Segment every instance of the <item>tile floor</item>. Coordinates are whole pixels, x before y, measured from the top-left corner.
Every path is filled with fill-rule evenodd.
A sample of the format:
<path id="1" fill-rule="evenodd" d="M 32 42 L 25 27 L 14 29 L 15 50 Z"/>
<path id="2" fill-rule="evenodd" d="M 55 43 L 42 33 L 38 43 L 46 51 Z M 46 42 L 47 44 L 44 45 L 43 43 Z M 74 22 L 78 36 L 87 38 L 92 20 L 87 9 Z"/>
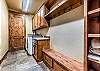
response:
<path id="1" fill-rule="evenodd" d="M 50 71 L 48 67 L 42 62 L 41 62 L 37 64 L 37 63 L 33 57 L 34 56 L 28 56 L 25 51 L 26 50 L 18 50 L 20 51 L 10 52 L 8 53 L 7 56 L 1 64 L 0 67 L 0 71 Z"/>

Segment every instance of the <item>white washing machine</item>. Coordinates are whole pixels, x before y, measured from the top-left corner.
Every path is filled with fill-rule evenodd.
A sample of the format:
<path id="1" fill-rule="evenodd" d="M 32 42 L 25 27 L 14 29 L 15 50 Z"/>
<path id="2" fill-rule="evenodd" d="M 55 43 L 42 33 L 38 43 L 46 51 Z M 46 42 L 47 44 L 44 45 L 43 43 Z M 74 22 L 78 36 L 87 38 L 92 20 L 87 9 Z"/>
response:
<path id="1" fill-rule="evenodd" d="M 27 36 L 27 49 L 26 49 L 29 55 L 32 55 L 33 51 L 32 44 L 32 40 L 33 34 L 32 36 L 31 34 Z"/>

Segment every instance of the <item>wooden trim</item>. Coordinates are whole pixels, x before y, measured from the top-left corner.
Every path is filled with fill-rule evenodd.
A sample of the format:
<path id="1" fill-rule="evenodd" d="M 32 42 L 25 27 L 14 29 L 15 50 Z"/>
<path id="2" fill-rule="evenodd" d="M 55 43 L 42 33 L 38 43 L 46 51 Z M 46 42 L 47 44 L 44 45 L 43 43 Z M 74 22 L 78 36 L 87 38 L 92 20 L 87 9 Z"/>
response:
<path id="1" fill-rule="evenodd" d="M 50 56 L 45 53 L 43 53 L 43 60 L 47 65 L 50 69 L 53 67 L 53 60 Z M 44 59 L 44 55 L 48 57 L 52 60 L 52 65 L 51 67 Z"/>
<path id="2" fill-rule="evenodd" d="M 41 8 L 40 8 L 36 14 L 32 17 L 32 28 L 33 26 L 32 31 L 40 30 L 39 29 L 47 28 L 49 26 L 47 21 L 45 20 L 44 16 L 41 16 Z M 45 5 L 44 4 L 40 7 L 42 7 L 44 6 L 44 10 L 45 9 Z M 40 13 L 40 16 L 38 20 L 38 17 L 38 13 Z M 43 11 L 45 12 L 45 10 Z M 34 20 L 34 24 L 33 22 Z M 39 21 L 39 22 L 38 23 L 38 21 Z M 36 27 L 35 28 L 35 26 L 36 26 Z"/>
<path id="3" fill-rule="evenodd" d="M 87 32 L 87 0 L 84 0 L 84 71 L 88 71 L 88 62 L 87 53 L 88 55 L 87 49 L 88 51 L 87 46 L 87 38 L 88 40 L 87 35 L 88 37 Z"/>
<path id="4" fill-rule="evenodd" d="M 9 51 L 10 50 L 8 50 L 0 61 L 0 65 L 6 57 Z"/>

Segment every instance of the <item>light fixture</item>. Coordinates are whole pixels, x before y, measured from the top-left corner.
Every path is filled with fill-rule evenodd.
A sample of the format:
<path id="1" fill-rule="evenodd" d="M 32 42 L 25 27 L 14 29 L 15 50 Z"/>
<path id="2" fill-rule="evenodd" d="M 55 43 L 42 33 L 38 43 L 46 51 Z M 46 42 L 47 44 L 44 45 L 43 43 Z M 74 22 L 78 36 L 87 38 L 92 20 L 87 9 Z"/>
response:
<path id="1" fill-rule="evenodd" d="M 23 0 L 22 4 L 22 8 L 24 12 L 28 12 L 29 4 L 29 0 Z"/>

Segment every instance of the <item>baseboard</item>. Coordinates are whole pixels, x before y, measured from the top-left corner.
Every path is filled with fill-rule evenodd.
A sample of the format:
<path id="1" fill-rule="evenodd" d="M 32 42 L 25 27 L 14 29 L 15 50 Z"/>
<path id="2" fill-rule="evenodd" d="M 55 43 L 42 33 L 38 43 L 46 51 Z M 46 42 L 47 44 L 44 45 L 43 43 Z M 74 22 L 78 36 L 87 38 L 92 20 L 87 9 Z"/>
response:
<path id="1" fill-rule="evenodd" d="M 0 65 L 1 64 L 7 55 L 9 51 L 10 50 L 8 50 L 0 61 Z"/>

